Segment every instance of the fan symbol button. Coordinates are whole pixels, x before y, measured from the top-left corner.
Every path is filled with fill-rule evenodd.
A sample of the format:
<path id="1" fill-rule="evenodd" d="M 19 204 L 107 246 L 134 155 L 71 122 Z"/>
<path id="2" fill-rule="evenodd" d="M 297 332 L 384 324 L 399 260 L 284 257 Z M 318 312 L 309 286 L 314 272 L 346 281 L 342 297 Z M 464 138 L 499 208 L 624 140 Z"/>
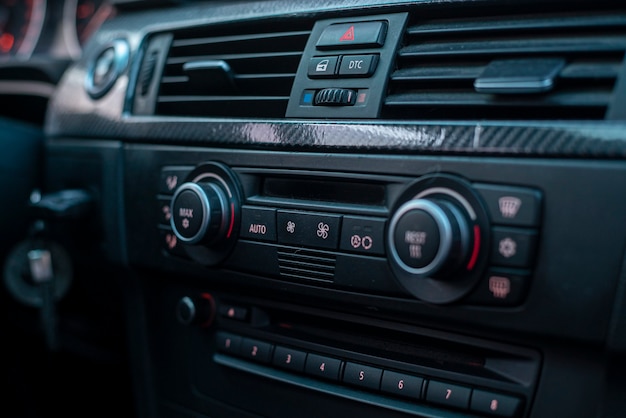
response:
<path id="1" fill-rule="evenodd" d="M 329 235 L 329 229 L 330 231 L 329 225 L 322 222 L 318 223 L 317 236 L 323 239 L 327 239 Z"/>

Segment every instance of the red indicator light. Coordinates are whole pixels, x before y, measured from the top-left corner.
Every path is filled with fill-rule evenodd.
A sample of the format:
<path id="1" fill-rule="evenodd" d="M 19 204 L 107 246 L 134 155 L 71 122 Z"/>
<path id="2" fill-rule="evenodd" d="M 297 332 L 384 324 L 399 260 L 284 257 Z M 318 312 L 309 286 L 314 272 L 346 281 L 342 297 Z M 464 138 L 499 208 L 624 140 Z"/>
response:
<path id="1" fill-rule="evenodd" d="M 4 33 L 0 38 L 0 50 L 5 53 L 9 52 L 12 48 L 14 44 L 15 38 L 14 40 L 14 36 L 8 33 Z"/>
<path id="2" fill-rule="evenodd" d="M 480 247 L 480 229 L 478 225 L 474 225 L 474 245 L 472 255 L 469 262 L 467 266 L 467 270 L 470 271 L 474 268 L 478 258 Z"/>

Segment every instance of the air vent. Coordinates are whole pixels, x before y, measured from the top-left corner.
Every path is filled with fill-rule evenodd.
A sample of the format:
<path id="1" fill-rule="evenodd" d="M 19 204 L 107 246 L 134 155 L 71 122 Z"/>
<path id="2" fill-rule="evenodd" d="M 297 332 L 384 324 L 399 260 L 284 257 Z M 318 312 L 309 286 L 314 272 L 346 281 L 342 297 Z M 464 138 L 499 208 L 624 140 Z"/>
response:
<path id="1" fill-rule="evenodd" d="M 156 114 L 180 116 L 268 118 L 284 116 L 295 74 L 312 26 L 309 22 L 290 21 L 286 22 L 277 21 L 272 23 L 204 30 L 189 30 L 175 34 L 164 69 L 157 99 Z"/>
<path id="2" fill-rule="evenodd" d="M 326 282 L 334 282 L 334 277 L 336 257 L 331 254 L 309 250 L 290 248 L 285 247 L 278 251 L 279 268 L 281 277 L 288 280 Z"/>
<path id="3" fill-rule="evenodd" d="M 626 13 L 604 13 L 550 14 L 480 18 L 447 19 L 423 21 L 416 16 L 408 27 L 403 45 L 398 52 L 396 69 L 392 74 L 382 116 L 388 119 L 453 119 L 457 120 L 494 119 L 603 119 L 607 110 L 626 49 Z M 546 68 L 544 76 L 535 79 L 530 88 L 517 91 L 490 91 L 476 82 L 504 67 L 503 76 L 512 75 L 518 78 L 540 71 L 532 63 L 539 63 Z"/>

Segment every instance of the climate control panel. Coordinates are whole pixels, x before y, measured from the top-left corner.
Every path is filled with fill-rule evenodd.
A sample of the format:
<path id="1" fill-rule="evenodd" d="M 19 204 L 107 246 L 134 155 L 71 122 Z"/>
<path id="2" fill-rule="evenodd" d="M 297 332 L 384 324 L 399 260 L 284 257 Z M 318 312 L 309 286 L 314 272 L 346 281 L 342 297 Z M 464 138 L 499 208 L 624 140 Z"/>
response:
<path id="1" fill-rule="evenodd" d="M 289 176 L 235 169 L 218 162 L 209 162 L 193 167 L 166 166 L 162 168 L 158 197 L 164 250 L 169 254 L 208 266 L 224 267 L 286 281 L 374 294 L 409 297 L 436 304 L 456 303 L 513 306 L 522 302 L 530 281 L 539 230 L 541 193 L 534 189 L 494 184 L 474 183 L 460 176 L 446 173 L 424 175 L 414 179 L 361 178 L 357 180 L 335 174 L 331 181 L 313 173 Z M 246 188 L 241 184 L 240 175 L 245 178 Z"/>

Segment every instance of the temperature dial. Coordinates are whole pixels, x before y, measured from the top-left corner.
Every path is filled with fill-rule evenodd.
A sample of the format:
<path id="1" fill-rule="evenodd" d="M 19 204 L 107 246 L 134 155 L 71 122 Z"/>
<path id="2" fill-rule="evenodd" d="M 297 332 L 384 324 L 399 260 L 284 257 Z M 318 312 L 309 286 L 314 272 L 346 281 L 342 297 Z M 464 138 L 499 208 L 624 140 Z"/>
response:
<path id="1" fill-rule="evenodd" d="M 461 178 L 444 174 L 424 176 L 410 185 L 400 197 L 393 211 L 387 234 L 387 243 L 390 266 L 399 284 L 408 292 L 417 298 L 427 302 L 440 304 L 454 302 L 469 294 L 481 278 L 486 264 L 489 245 L 489 226 L 488 219 L 484 206 L 470 184 Z"/>
<path id="2" fill-rule="evenodd" d="M 182 184 L 173 196 L 171 206 L 172 210 L 171 225 L 174 232 L 181 242 L 192 244 L 204 243 L 209 245 L 225 238 L 230 218 L 230 210 L 226 194 L 219 186 L 213 183 L 190 183 Z"/>
<path id="3" fill-rule="evenodd" d="M 170 203 L 171 211 L 170 225 L 178 240 L 182 243 L 185 253 L 192 259 L 204 265 L 216 265 L 225 259 L 230 253 L 237 241 L 239 227 L 241 220 L 241 206 L 242 196 L 238 179 L 229 167 L 217 162 L 209 162 L 198 166 L 190 173 L 183 184 L 176 189 Z"/>
<path id="4" fill-rule="evenodd" d="M 467 258 L 471 232 L 467 221 L 460 210 L 451 203 L 442 200 L 416 199 L 408 202 L 401 206 L 392 218 L 390 226 L 390 234 L 391 254 L 398 266 L 407 272 L 418 277 L 438 277 L 445 278 L 444 273 L 451 272 L 462 264 Z"/>

